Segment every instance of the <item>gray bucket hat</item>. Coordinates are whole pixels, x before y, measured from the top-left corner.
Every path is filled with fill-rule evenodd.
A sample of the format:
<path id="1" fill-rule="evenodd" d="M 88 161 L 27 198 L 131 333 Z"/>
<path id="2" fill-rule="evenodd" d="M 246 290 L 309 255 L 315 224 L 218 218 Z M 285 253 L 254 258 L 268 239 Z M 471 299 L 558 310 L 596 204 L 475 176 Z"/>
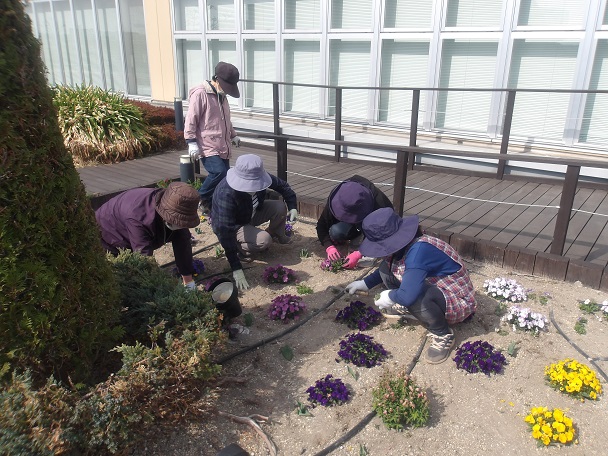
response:
<path id="1" fill-rule="evenodd" d="M 374 209 L 374 202 L 372 194 L 370 190 L 364 186 L 356 182 L 350 181 L 345 181 L 337 186 L 330 195 L 329 200 L 330 209 L 336 219 L 342 222 L 353 224 L 359 223 Z"/>
<path id="2" fill-rule="evenodd" d="M 158 201 L 156 209 L 157 213 L 162 217 L 165 222 L 183 228 L 194 228 L 200 224 L 200 220 L 197 211 L 200 198 L 197 191 L 191 186 L 183 182 L 173 182 L 162 192 Z"/>
<path id="3" fill-rule="evenodd" d="M 359 250 L 362 255 L 374 258 L 384 257 L 393 254 L 410 243 L 414 238 L 417 232 L 419 225 L 419 219 L 418 215 L 414 215 L 402 218 L 391 208 L 381 208 L 374 211 L 363 220 L 362 227 L 365 237 L 360 246 Z"/>
<path id="4" fill-rule="evenodd" d="M 262 160 L 259 156 L 252 154 L 246 154 L 237 158 L 235 165 L 227 171 L 226 181 L 230 187 L 238 191 L 247 192 L 257 192 L 267 188 L 271 185 L 272 180 L 268 172 L 265 171 Z"/>

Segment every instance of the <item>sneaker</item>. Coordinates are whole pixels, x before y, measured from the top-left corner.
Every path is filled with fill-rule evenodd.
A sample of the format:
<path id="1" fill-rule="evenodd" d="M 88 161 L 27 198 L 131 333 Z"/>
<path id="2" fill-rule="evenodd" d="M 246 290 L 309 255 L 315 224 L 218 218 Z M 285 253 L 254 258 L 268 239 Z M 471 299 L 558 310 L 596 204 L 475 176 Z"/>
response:
<path id="1" fill-rule="evenodd" d="M 403 318 L 413 320 L 419 320 L 407 310 L 407 307 L 399 305 L 400 304 L 396 304 L 391 307 L 384 309 L 380 312 L 388 319 L 399 319 Z"/>
<path id="2" fill-rule="evenodd" d="M 371 267 L 374 263 L 376 259 L 371 257 L 364 256 L 358 261 L 357 266 L 361 268 Z"/>
<path id="3" fill-rule="evenodd" d="M 290 244 L 293 240 L 293 236 L 290 236 L 284 235 L 282 236 L 277 236 L 273 237 L 273 241 L 274 240 L 280 244 L 285 245 Z"/>
<path id="4" fill-rule="evenodd" d="M 237 255 L 240 262 L 245 263 L 249 263 L 253 262 L 253 258 L 252 254 L 243 250 L 239 248 L 237 252 Z"/>
<path id="5" fill-rule="evenodd" d="M 427 351 L 426 360 L 429 364 L 437 364 L 441 363 L 447 359 L 455 343 L 455 338 L 453 330 L 450 327 L 450 333 L 442 336 L 438 336 L 432 333 L 427 336 L 431 339 L 431 344 Z"/>

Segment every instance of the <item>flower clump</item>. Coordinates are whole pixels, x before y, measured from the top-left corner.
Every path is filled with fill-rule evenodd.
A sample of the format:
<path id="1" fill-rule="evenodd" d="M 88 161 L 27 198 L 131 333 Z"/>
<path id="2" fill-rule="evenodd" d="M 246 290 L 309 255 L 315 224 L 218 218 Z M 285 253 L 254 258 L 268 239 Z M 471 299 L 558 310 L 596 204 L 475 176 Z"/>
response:
<path id="1" fill-rule="evenodd" d="M 483 285 L 486 294 L 501 302 L 507 302 L 518 303 L 527 301 L 527 293 L 525 289 L 513 279 L 508 279 L 499 277 L 499 278 L 485 280 Z"/>
<path id="2" fill-rule="evenodd" d="M 586 300 L 579 302 L 579 306 L 580 310 L 590 314 L 594 314 L 595 312 L 599 312 L 601 311 L 604 315 L 608 315 L 608 300 L 603 301 L 602 303 L 598 303 L 594 300 L 586 299 Z"/>
<path id="3" fill-rule="evenodd" d="M 192 262 L 193 272 L 192 276 L 196 277 L 204 272 L 205 268 L 203 261 L 199 259 L 194 258 Z M 180 274 L 177 268 L 173 268 L 172 273 L 175 276 L 179 278 Z"/>
<path id="4" fill-rule="evenodd" d="M 292 222 L 291 222 L 288 220 L 287 219 L 285 226 L 285 235 L 289 237 L 293 235 L 294 231 L 294 228 Z"/>
<path id="5" fill-rule="evenodd" d="M 382 314 L 374 309 L 370 306 L 366 306 L 362 301 L 353 301 L 350 305 L 339 311 L 336 316 L 336 321 L 340 321 L 346 323 L 349 328 L 363 331 L 374 326 L 382 320 Z"/>
<path id="6" fill-rule="evenodd" d="M 534 407 L 524 419 L 529 425 L 532 432 L 532 437 L 544 445 L 547 446 L 551 444 L 569 444 L 574 440 L 575 432 L 574 426 L 571 418 L 567 417 L 562 410 L 557 408 L 550 410 L 546 407 Z"/>
<path id="7" fill-rule="evenodd" d="M 507 362 L 505 356 L 499 351 L 495 350 L 493 346 L 487 342 L 479 340 L 472 342 L 465 342 L 456 350 L 456 354 L 454 360 L 458 369 L 462 369 L 470 373 L 474 373 L 481 372 L 487 375 L 500 373 Z"/>
<path id="8" fill-rule="evenodd" d="M 285 284 L 297 280 L 295 273 L 292 269 L 285 267 L 280 264 L 274 266 L 269 266 L 265 269 L 263 274 L 263 278 L 266 283 L 280 283 Z"/>
<path id="9" fill-rule="evenodd" d="M 511 306 L 506 314 L 500 320 L 512 326 L 513 331 L 521 330 L 530 331 L 537 335 L 539 334 L 541 330 L 546 330 L 548 323 L 547 317 L 540 313 L 534 312 L 528 308 L 524 308 L 517 306 Z"/>
<path id="10" fill-rule="evenodd" d="M 330 271 L 334 273 L 336 273 L 343 269 L 344 269 L 345 258 L 341 258 L 334 260 L 332 260 L 328 258 L 328 259 L 323 260 L 320 265 L 321 269 L 325 271 Z"/>
<path id="11" fill-rule="evenodd" d="M 377 387 L 372 392 L 374 410 L 382 420 L 388 429 L 402 429 L 406 426 L 421 427 L 426 424 L 430 416 L 429 400 L 426 394 L 403 369 L 395 375 L 388 371 L 382 376 Z"/>
<path id="12" fill-rule="evenodd" d="M 286 323 L 289 319 L 297 320 L 302 312 L 307 308 L 301 297 L 289 294 L 276 296 L 272 301 L 268 311 L 268 315 L 271 320 L 281 320 Z"/>
<path id="13" fill-rule="evenodd" d="M 354 333 L 346 336 L 346 339 L 340 341 L 340 349 L 337 355 L 346 362 L 361 367 L 373 367 L 382 363 L 387 358 L 388 353 L 381 344 L 373 342 L 373 337 L 365 335 L 361 333 Z"/>
<path id="14" fill-rule="evenodd" d="M 582 399 L 589 399 L 596 400 L 602 392 L 602 386 L 594 371 L 585 365 L 580 363 L 572 359 L 568 358 L 550 365 L 545 368 L 545 377 L 551 386 L 560 391 L 571 396 Z"/>
<path id="15" fill-rule="evenodd" d="M 318 405 L 327 406 L 340 405 L 348 401 L 350 393 L 348 389 L 341 379 L 335 378 L 330 374 L 316 381 L 314 386 L 309 387 L 306 391 L 308 394 L 308 399 L 312 404 L 314 406 Z"/>

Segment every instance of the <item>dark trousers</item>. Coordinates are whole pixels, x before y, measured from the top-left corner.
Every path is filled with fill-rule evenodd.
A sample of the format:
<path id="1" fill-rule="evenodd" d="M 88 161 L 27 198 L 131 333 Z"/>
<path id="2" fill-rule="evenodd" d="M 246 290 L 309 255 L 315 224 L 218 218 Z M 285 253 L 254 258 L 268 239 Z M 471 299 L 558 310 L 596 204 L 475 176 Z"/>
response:
<path id="1" fill-rule="evenodd" d="M 337 244 L 345 243 L 347 241 L 352 240 L 359 236 L 362 232 L 357 229 L 356 225 L 344 222 L 338 222 L 330 227 L 329 231 L 329 235 L 333 242 Z"/>
<path id="2" fill-rule="evenodd" d="M 445 317 L 446 307 L 446 302 L 442 292 L 437 286 L 427 285 L 412 306 L 407 307 L 408 311 L 414 316 L 432 333 L 439 336 L 445 335 L 450 332 L 448 324 Z M 388 289 L 397 289 L 401 286 L 401 282 L 392 274 L 386 261 L 382 261 L 379 271 L 384 284 Z"/>

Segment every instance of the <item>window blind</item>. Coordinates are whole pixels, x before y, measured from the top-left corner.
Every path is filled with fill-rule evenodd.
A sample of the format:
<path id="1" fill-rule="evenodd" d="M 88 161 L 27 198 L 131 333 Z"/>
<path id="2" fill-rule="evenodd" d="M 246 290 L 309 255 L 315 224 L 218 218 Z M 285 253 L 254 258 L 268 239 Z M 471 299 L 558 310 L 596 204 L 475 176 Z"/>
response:
<path id="1" fill-rule="evenodd" d="M 330 40 L 330 86 L 369 86 L 370 61 L 370 42 L 357 41 Z M 367 119 L 367 103 L 368 91 L 363 89 L 348 89 L 342 91 L 342 117 Z M 330 90 L 329 115 L 335 115 L 335 90 Z"/>
<path id="2" fill-rule="evenodd" d="M 382 47 L 381 87 L 428 87 L 427 78 L 429 51 L 429 42 L 419 42 L 391 40 L 383 40 Z M 412 95 L 412 91 L 380 91 L 378 120 L 403 125 L 410 125 Z M 426 92 L 421 91 L 419 107 L 425 106 Z M 419 116 L 419 123 L 422 124 L 423 116 Z"/>
<path id="3" fill-rule="evenodd" d="M 201 31 L 200 15 L 198 5 L 198 0 L 173 0 L 174 7 L 175 29 L 178 31 Z"/>
<path id="4" fill-rule="evenodd" d="M 81 78 L 77 42 L 75 39 L 75 32 L 69 2 L 65 0 L 62 0 L 53 4 L 62 59 L 61 63 L 63 67 L 65 79 L 63 83 L 71 85 L 80 84 Z"/>
<path id="5" fill-rule="evenodd" d="M 203 60 L 203 55 L 201 51 L 201 45 L 200 41 L 193 41 L 180 39 L 176 41 L 178 66 L 181 78 L 181 85 L 180 90 L 183 99 L 188 99 L 188 94 L 190 89 L 202 83 L 205 78 Z"/>
<path id="6" fill-rule="evenodd" d="M 499 28 L 501 23 L 502 9 L 503 0 L 449 0 L 447 9 L 446 22 L 446 27 L 476 27 Z"/>
<path id="7" fill-rule="evenodd" d="M 371 30 L 372 26 L 372 0 L 331 0 L 331 29 L 360 29 Z"/>
<path id="8" fill-rule="evenodd" d="M 39 38 L 42 43 L 42 54 L 44 62 L 48 70 L 48 78 L 50 84 L 58 84 L 63 82 L 60 58 L 53 27 L 53 19 L 51 14 L 50 5 L 48 2 L 35 3 L 35 11 L 38 29 Z"/>
<path id="9" fill-rule="evenodd" d="M 518 25 L 523 26 L 554 26 L 557 28 L 562 28 L 573 27 L 582 30 L 584 18 L 588 7 L 588 0 L 562 0 L 558 1 L 552 0 L 521 0 L 518 21 Z"/>
<path id="10" fill-rule="evenodd" d="M 209 30 L 234 31 L 236 26 L 234 0 L 207 0 L 207 26 Z"/>
<path id="11" fill-rule="evenodd" d="M 121 28 L 123 37 L 124 51 L 125 57 L 127 64 L 127 71 L 128 93 L 133 94 L 151 96 L 147 46 L 145 31 L 144 15 L 143 4 L 143 0 L 121 0 Z"/>
<path id="12" fill-rule="evenodd" d="M 284 11 L 285 17 L 284 19 L 285 29 L 290 30 L 320 30 L 320 19 L 321 15 L 320 8 L 320 0 L 285 0 L 285 6 Z"/>
<path id="13" fill-rule="evenodd" d="M 440 87 L 451 88 L 492 88 L 494 80 L 498 43 L 495 41 L 443 40 L 440 76 Z M 487 132 L 492 92 L 454 92 L 440 91 L 437 96 L 436 116 L 435 125 L 439 128 L 483 132 Z"/>
<path id="14" fill-rule="evenodd" d="M 419 28 L 430 29 L 432 25 L 432 8 L 433 2 L 428 0 L 385 0 L 384 23 L 384 28 Z"/>
<path id="15" fill-rule="evenodd" d="M 586 95 L 586 102 L 581 126 L 580 141 L 585 142 L 604 144 L 608 143 L 608 94 L 593 94 L 591 93 Z M 590 90 L 608 90 L 608 40 L 604 39 L 598 41 L 592 72 L 589 87 Z"/>
<path id="16" fill-rule="evenodd" d="M 98 57 L 98 52 L 96 38 L 96 31 L 94 25 L 93 12 L 90 0 L 73 0 L 76 22 L 78 31 L 82 62 L 84 73 L 84 83 L 91 85 L 95 85 L 99 87 L 103 87 L 101 63 Z"/>
<path id="17" fill-rule="evenodd" d="M 272 81 L 276 80 L 275 52 L 275 41 L 244 39 L 245 61 L 244 79 L 252 79 L 268 81 Z M 273 104 L 272 85 L 249 82 L 245 84 L 245 97 L 244 102 L 246 107 L 272 109 Z"/>
<path id="18" fill-rule="evenodd" d="M 243 4 L 244 16 L 244 30 L 274 30 L 275 26 L 275 4 L 274 0 L 244 0 Z"/>
<path id="19" fill-rule="evenodd" d="M 578 49 L 578 42 L 572 41 L 565 41 L 553 42 L 538 40 L 527 40 L 519 39 L 514 42 L 508 86 L 514 88 L 571 89 L 576 68 L 576 60 Z M 566 93 L 520 93 L 516 94 L 511 133 L 515 135 L 562 140 L 570 96 Z"/>
<path id="20" fill-rule="evenodd" d="M 307 41 L 285 40 L 284 46 L 285 78 L 285 82 L 316 84 L 320 83 L 319 79 L 320 71 L 320 45 L 319 41 Z M 319 113 L 319 89 L 315 88 L 294 86 L 285 86 L 285 111 L 305 113 L 317 117 Z"/>
<path id="21" fill-rule="evenodd" d="M 124 74 L 121 53 L 119 38 L 120 30 L 118 24 L 114 0 L 98 0 L 95 2 L 97 9 L 97 18 L 100 31 L 104 70 L 107 89 L 120 92 L 126 92 L 123 75 Z"/>
<path id="22" fill-rule="evenodd" d="M 215 68 L 218 62 L 222 61 L 230 63 L 234 65 L 239 69 L 239 72 L 242 76 L 243 72 L 239 67 L 239 60 L 236 49 L 236 41 L 228 41 L 216 39 L 210 39 L 208 42 L 208 57 L 209 67 L 206 74 L 205 79 L 209 79 L 213 76 Z M 238 106 L 238 100 L 228 95 L 227 99 L 230 106 Z"/>

